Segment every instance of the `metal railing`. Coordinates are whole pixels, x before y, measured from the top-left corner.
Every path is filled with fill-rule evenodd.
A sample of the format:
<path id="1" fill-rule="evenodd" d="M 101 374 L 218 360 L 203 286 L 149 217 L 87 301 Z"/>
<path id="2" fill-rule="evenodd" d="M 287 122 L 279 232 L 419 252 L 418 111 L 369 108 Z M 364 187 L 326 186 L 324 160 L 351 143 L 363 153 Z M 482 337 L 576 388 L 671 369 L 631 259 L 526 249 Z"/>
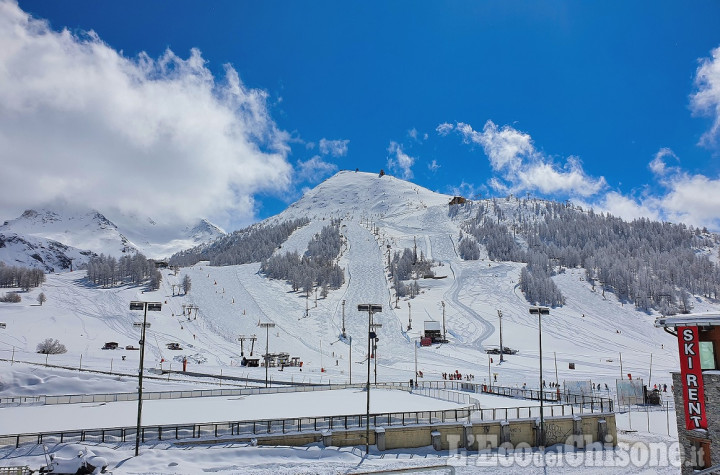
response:
<path id="1" fill-rule="evenodd" d="M 251 438 L 255 436 L 341 429 L 365 429 L 365 414 L 346 415 L 268 420 L 230 421 L 186 424 L 174 424 L 141 427 L 140 441 L 172 439 L 176 440 L 215 437 L 242 437 Z M 422 394 L 467 405 L 461 408 L 438 411 L 421 411 L 371 414 L 370 426 L 385 427 L 470 421 L 478 420 L 487 422 L 538 417 L 540 406 L 480 409 L 478 400 L 466 392 L 482 392 L 484 386 L 450 381 L 419 383 L 415 391 Z M 106 428 L 0 435 L 0 445 L 14 445 L 18 447 L 24 443 L 98 442 L 103 443 L 134 441 L 136 437 L 136 427 Z M 364 388 L 363 384 L 294 388 L 261 388 L 185 391 L 174 391 L 162 393 L 145 393 L 157 399 L 176 397 L 202 397 L 193 394 L 201 393 L 204 397 L 215 396 L 280 393 L 296 391 L 312 391 L 333 389 Z M 544 416 L 566 416 L 585 413 L 587 408 L 592 412 L 612 412 L 612 401 L 601 397 L 599 401 L 589 401 L 590 396 L 571 398 L 581 404 L 566 403 L 544 406 Z M 499 394 L 530 398 L 533 394 L 526 390 L 493 387 L 492 394 Z M 376 388 L 409 389 L 409 383 L 378 383 Z M 102 396 L 122 396 L 118 395 L 85 395 L 96 398 L 73 402 L 98 402 Z M 57 404 L 72 403 L 58 396 Z"/>
<path id="2" fill-rule="evenodd" d="M 614 403 L 613 399 L 600 396 L 571 394 L 558 391 L 538 390 L 516 388 L 497 386 L 490 386 L 458 381 L 449 381 L 443 380 L 439 381 L 419 382 L 420 387 L 434 388 L 479 393 L 493 394 L 507 397 L 520 398 L 532 400 L 540 400 L 557 403 L 578 406 L 581 410 L 588 409 L 592 412 L 614 412 Z"/>
<path id="3" fill-rule="evenodd" d="M 348 389 L 363 389 L 366 384 L 342 384 L 288 387 L 250 388 L 238 388 L 199 390 L 187 390 L 152 392 L 143 392 L 143 400 L 156 400 L 207 397 L 240 396 L 297 392 L 306 392 Z M 0 407 L 18 405 L 48 405 L 86 403 L 100 403 L 128 401 L 137 401 L 138 393 L 131 393 L 80 394 L 68 395 L 61 395 L 21 396 L 0 398 Z M 401 383 L 390 382 L 373 384 L 374 388 L 405 389 L 409 388 L 409 383 Z"/>
<path id="4" fill-rule="evenodd" d="M 212 422 L 207 423 L 162 425 L 142 427 L 140 433 L 141 441 L 154 440 L 176 440 L 215 437 L 254 437 L 260 435 L 274 435 L 291 433 L 314 432 L 337 429 L 360 429 L 366 426 L 366 414 L 347 415 L 269 420 Z M 0 435 L 0 446 L 11 445 L 18 447 L 24 443 L 42 444 L 47 443 L 85 442 L 108 443 L 134 441 L 137 433 L 136 427 L 122 427 Z M 424 411 L 370 414 L 370 427 L 386 427 L 466 421 L 471 416 L 473 409 L 470 407 L 439 411 Z"/>

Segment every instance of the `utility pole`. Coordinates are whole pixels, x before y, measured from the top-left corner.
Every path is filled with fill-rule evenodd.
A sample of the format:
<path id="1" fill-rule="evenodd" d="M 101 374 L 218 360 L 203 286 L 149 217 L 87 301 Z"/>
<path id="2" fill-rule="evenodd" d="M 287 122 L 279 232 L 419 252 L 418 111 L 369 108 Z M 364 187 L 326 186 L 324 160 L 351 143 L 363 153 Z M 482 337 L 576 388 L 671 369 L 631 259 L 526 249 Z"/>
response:
<path id="1" fill-rule="evenodd" d="M 445 305 L 444 301 L 441 301 L 442 309 L 443 332 L 443 342 L 446 342 L 447 340 L 446 336 L 445 317 Z"/>
<path id="2" fill-rule="evenodd" d="M 150 326 L 147 322 L 147 311 L 161 311 L 162 304 L 159 302 L 130 301 L 130 310 L 144 310 L 143 323 L 133 323 L 134 327 L 141 327 L 141 338 L 139 342 L 140 346 L 140 359 L 138 377 L 138 403 L 137 418 L 136 433 L 135 456 L 139 455 L 139 446 L 141 435 L 142 398 L 143 370 L 146 327 Z"/>
<path id="3" fill-rule="evenodd" d="M 411 330 L 412 328 L 411 309 L 411 304 L 412 303 L 408 302 L 408 313 L 409 317 L 408 323 L 407 330 Z"/>
<path id="4" fill-rule="evenodd" d="M 503 342 L 502 331 L 502 317 L 503 315 L 501 310 L 497 310 L 498 315 L 499 319 L 499 326 L 500 332 L 499 330 L 500 338 L 500 362 L 503 362 L 504 360 L 503 356 L 504 352 Z"/>
<path id="5" fill-rule="evenodd" d="M 260 327 L 266 328 L 266 352 L 264 356 L 265 360 L 265 387 L 268 388 L 268 377 L 269 355 L 269 328 L 275 327 L 275 323 L 268 322 L 266 323 L 260 323 Z"/>
<path id="6" fill-rule="evenodd" d="M 537 314 L 539 325 L 539 371 L 540 369 L 539 378 L 540 414 L 540 421 L 538 446 L 543 447 L 545 443 L 544 420 L 544 402 L 543 383 L 542 356 L 542 315 L 549 315 L 550 309 L 546 307 L 530 307 L 529 312 L 531 314 Z"/>
<path id="7" fill-rule="evenodd" d="M 370 363 L 371 347 L 377 340 L 377 336 L 373 329 L 373 325 L 372 321 L 374 312 L 382 312 L 382 305 L 374 304 L 361 304 L 357 307 L 360 312 L 368 311 L 368 356 L 367 379 L 366 388 L 367 394 L 366 417 L 366 454 L 369 454 L 369 445 L 370 407 Z"/>
<path id="8" fill-rule="evenodd" d="M 345 305 L 346 301 L 344 299 L 342 302 L 342 336 L 343 338 L 347 338 L 345 326 Z"/>
<path id="9" fill-rule="evenodd" d="M 414 380 L 415 382 L 415 386 L 417 386 L 418 371 L 417 354 L 417 349 L 419 341 L 418 341 L 414 340 L 414 344 L 415 346 L 414 350 L 415 368 L 415 376 Z M 418 339 L 419 340 L 420 336 Z"/>

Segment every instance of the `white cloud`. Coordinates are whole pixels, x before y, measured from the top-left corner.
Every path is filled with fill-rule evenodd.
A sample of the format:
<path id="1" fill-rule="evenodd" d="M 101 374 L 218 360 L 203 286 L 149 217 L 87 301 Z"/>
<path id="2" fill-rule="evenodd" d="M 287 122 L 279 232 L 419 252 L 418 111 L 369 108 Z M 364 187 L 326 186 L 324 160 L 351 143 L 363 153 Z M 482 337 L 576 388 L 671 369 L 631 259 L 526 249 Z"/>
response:
<path id="1" fill-rule="evenodd" d="M 255 192 L 284 190 L 290 185 L 292 169 L 287 160 L 289 135 L 277 129 L 267 110 L 268 93 L 245 86 L 233 68 L 226 65 L 224 78 L 214 78 L 197 49 L 185 60 L 168 50 L 156 60 L 143 53 L 134 58 L 124 57 L 91 32 L 79 37 L 67 31 L 53 32 L 46 22 L 32 18 L 12 2 L 0 1 L 0 146 L 3 168 L 0 178 L 0 212 L 11 217 L 19 209 L 58 199 L 88 204 L 100 210 L 116 207 L 125 212 L 141 212 L 158 220 L 190 220 L 203 215 L 224 225 L 252 220 Z"/>
<path id="2" fill-rule="evenodd" d="M 348 150 L 348 145 L 350 140 L 328 140 L 324 138 L 319 141 L 319 150 L 321 154 L 325 155 L 329 154 L 335 157 L 340 157 L 346 155 Z"/>
<path id="3" fill-rule="evenodd" d="M 323 161 L 321 157 L 317 155 L 304 162 L 302 161 L 298 161 L 297 172 L 297 178 L 301 181 L 306 181 L 314 183 L 320 182 L 321 180 L 337 171 L 337 167 L 335 164 Z"/>
<path id="4" fill-rule="evenodd" d="M 387 162 L 388 168 L 394 173 L 401 173 L 401 177 L 406 180 L 414 177 L 411 169 L 414 163 L 415 159 L 403 152 L 401 145 L 393 141 L 391 141 L 388 151 L 390 155 Z"/>
<path id="5" fill-rule="evenodd" d="M 614 191 L 610 191 L 602 199 L 593 205 L 585 204 L 584 206 L 589 208 L 592 207 L 597 211 L 604 211 L 627 220 L 631 220 L 644 217 L 654 220 L 662 220 L 662 214 L 653 199 L 645 203 L 626 196 Z"/>
<path id="6" fill-rule="evenodd" d="M 418 136 L 418 132 L 416 128 L 412 128 L 412 129 L 408 131 L 408 136 L 416 140 L 417 140 Z"/>
<path id="7" fill-rule="evenodd" d="M 551 158 L 536 150 L 530 135 L 506 125 L 500 128 L 489 119 L 485 124 L 482 132 L 475 131 L 470 124 L 459 123 L 453 128 L 462 136 L 465 143 L 481 145 L 489 159 L 493 171 L 499 174 L 490 180 L 490 186 L 499 191 L 517 193 L 529 190 L 538 190 L 546 194 L 565 193 L 580 196 L 592 196 L 607 186 L 604 178 L 595 179 L 585 174 L 580 160 L 576 157 L 569 157 L 564 164 L 557 164 Z M 453 129 L 450 124 L 441 124 L 437 130 L 449 131 Z"/>
<path id="8" fill-rule="evenodd" d="M 712 179 L 702 175 L 692 175 L 682 172 L 678 172 L 663 182 L 667 189 L 665 194 L 652 200 L 653 204 L 661 210 L 665 219 L 675 222 L 681 222 L 697 226 L 706 226 L 715 230 L 720 230 L 720 216 L 717 212 L 720 208 L 720 179 Z"/>
<path id="9" fill-rule="evenodd" d="M 661 148 L 656 154 L 653 160 L 650 162 L 649 167 L 654 174 L 660 176 L 665 174 L 668 172 L 667 165 L 665 162 L 665 158 L 672 158 L 678 161 L 678 158 L 672 150 L 668 148 Z"/>
<path id="10" fill-rule="evenodd" d="M 684 171 L 678 166 L 668 167 L 662 159 L 670 157 L 679 161 L 677 156 L 669 149 L 664 148 L 657 153 L 648 166 L 654 172 L 657 182 L 644 188 L 642 195 L 638 197 L 629 197 L 614 191 L 608 193 L 601 199 L 588 205 L 600 211 L 605 211 L 628 220 L 644 217 L 655 220 L 679 222 L 698 227 L 707 227 L 715 231 L 720 230 L 720 179 L 715 179 L 699 174 L 693 175 Z"/>
<path id="11" fill-rule="evenodd" d="M 700 145 L 711 146 L 717 145 L 720 138 L 720 46 L 711 51 L 711 58 L 703 58 L 696 72 L 695 83 L 698 89 L 696 93 L 691 96 L 691 108 L 695 114 L 712 117 L 713 123 L 712 127 L 701 138 Z"/>
<path id="12" fill-rule="evenodd" d="M 454 127 L 453 124 L 447 123 L 443 123 L 439 125 L 438 125 L 436 129 L 437 133 L 442 136 L 446 136 L 452 131 Z"/>
<path id="13" fill-rule="evenodd" d="M 463 180 L 460 185 L 456 186 L 449 186 L 446 193 L 455 196 L 462 196 L 468 199 L 477 199 L 481 197 L 480 191 L 474 184 L 468 183 Z"/>
<path id="14" fill-rule="evenodd" d="M 434 158 L 429 165 L 428 163 L 428 169 L 433 172 L 435 172 L 441 167 Z"/>

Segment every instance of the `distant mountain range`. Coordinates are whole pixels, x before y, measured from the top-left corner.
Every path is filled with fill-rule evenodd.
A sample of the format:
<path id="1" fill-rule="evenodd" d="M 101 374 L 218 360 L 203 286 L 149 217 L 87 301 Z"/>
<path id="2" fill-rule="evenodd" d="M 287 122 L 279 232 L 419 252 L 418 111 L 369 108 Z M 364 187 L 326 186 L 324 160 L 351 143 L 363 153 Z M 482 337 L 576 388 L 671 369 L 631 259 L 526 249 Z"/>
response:
<path id="1" fill-rule="evenodd" d="M 225 234 L 223 230 L 206 220 L 199 220 L 195 225 L 176 228 L 161 227 L 148 217 L 144 219 L 133 215 L 120 215 L 115 223 L 97 210 L 59 206 L 55 208 L 28 209 L 15 219 L 5 221 L 0 227 L 0 261 L 6 264 L 41 268 L 49 272 L 69 270 L 71 266 L 80 267 L 94 254 L 104 254 L 118 257 L 124 254 L 139 252 L 151 258 L 164 258 L 177 251 L 203 243 L 212 241 Z"/>

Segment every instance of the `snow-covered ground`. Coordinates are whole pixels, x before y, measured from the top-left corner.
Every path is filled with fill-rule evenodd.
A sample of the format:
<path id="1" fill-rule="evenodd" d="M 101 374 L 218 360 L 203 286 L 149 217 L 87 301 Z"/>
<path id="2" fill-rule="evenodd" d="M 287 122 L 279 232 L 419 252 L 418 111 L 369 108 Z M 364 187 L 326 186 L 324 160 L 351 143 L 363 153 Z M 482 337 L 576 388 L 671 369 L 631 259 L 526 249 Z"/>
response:
<path id="1" fill-rule="evenodd" d="M 268 346 L 270 353 L 286 352 L 302 361 L 303 367 L 269 368 L 271 381 L 342 383 L 366 381 L 368 314 L 356 310 L 359 303 L 381 304 L 384 310 L 373 317 L 378 324 L 377 381 L 407 381 L 415 376 L 415 357 L 424 380 L 441 380 L 443 373 L 471 374 L 479 385 L 490 379 L 502 386 L 538 388 L 539 382 L 538 318 L 528 313 L 529 305 L 517 287 L 521 264 L 488 260 L 486 255 L 477 261 L 462 261 L 455 250 L 461 222 L 448 216 L 448 197 L 388 176 L 342 172 L 317 187 L 273 220 L 309 217 L 312 223 L 296 231 L 278 252 L 304 250 L 309 239 L 333 218 L 341 219 L 341 231 L 347 242 L 338 263 L 345 269 L 346 283 L 323 299 L 292 292 L 287 283 L 269 280 L 259 273 L 259 263 L 215 268 L 201 262 L 176 274 L 164 269 L 161 289 L 150 293 L 141 287 L 95 288 L 86 284 L 83 271 L 47 275 L 47 283 L 22 295 L 20 304 L 0 303 L 0 357 L 0 396 L 35 394 L 133 391 L 139 362 L 138 350 L 101 350 L 104 342 L 138 346 L 141 312 L 129 311 L 130 300 L 161 301 L 162 312 L 149 312 L 145 368 L 180 370 L 183 358 L 188 359 L 188 371 L 264 380 L 266 369 L 240 367 L 240 336 L 257 336 L 252 352 L 258 358 Z M 675 338 L 652 326 L 656 314 L 642 312 L 617 300 L 611 292 L 594 291 L 582 269 L 565 269 L 553 278 L 567 300 L 566 305 L 554 309 L 542 320 L 543 376 L 547 383 L 583 380 L 614 388 L 616 378 L 630 374 L 653 384 L 671 386 L 670 372 L 679 368 Z M 388 253 L 415 246 L 426 256 L 435 260 L 438 279 L 420 279 L 421 295 L 395 303 L 386 268 Z M 219 460 L 205 468 L 217 468 L 226 460 L 223 470 L 256 469 L 252 461 L 261 452 L 292 464 L 308 458 L 338 458 L 342 466 L 360 463 L 359 455 L 351 450 L 289 449 L 228 448 L 228 457 L 216 446 L 203 451 Z M 134 474 L 148 466 L 161 473 L 189 473 L 169 464 L 182 451 L 169 446 L 143 458 L 143 462 L 123 461 L 122 469 Z M 41 366 L 11 364 L 10 360 L 97 370 L 128 375 L 105 378 L 87 377 L 87 373 L 74 373 L 72 388 Z M 415 348 L 425 320 L 443 321 L 443 309 L 449 343 Z M 176 387 L 217 387 L 220 381 L 188 379 L 184 382 L 147 380 L 151 391 Z M 503 314 L 503 344 L 519 351 L 500 364 L 498 355 L 487 355 L 486 348 L 499 345 L 498 310 Z M 66 354 L 45 356 L 35 353 L 36 345 L 46 338 L 57 338 L 68 350 Z M 719 306 L 698 298 L 694 302 L 694 312 L 717 311 Z M 177 285 L 186 274 L 192 278 L 192 290 L 186 295 L 178 295 Z M 191 317 L 183 314 L 183 305 L 197 306 Z M 263 321 L 277 324 L 267 332 L 257 325 Z M 41 307 L 35 300 L 42 291 L 48 300 Z M 178 342 L 183 350 L 168 350 L 167 343 Z M 348 339 L 340 339 L 344 315 Z M 249 356 L 251 342 L 246 339 L 242 350 Z M 427 461 L 439 462 L 434 454 L 426 453 Z M 400 459 L 413 453 L 395 454 Z M 245 383 L 224 381 L 228 385 Z"/>

